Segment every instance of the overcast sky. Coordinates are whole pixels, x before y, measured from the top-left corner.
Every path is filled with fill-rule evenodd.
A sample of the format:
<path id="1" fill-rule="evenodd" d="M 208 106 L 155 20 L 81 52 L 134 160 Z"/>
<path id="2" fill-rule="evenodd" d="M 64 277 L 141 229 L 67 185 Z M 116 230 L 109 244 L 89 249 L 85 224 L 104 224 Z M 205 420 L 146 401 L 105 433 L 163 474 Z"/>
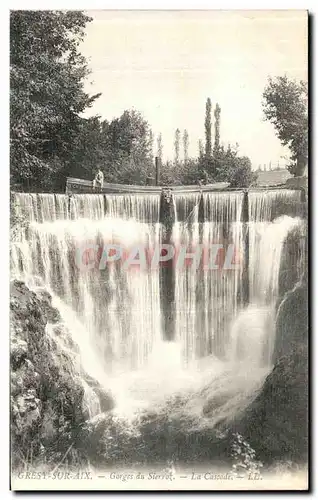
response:
<path id="1" fill-rule="evenodd" d="M 190 138 L 189 156 L 196 156 L 198 151 L 198 140 L 204 137 L 205 98 L 211 97 L 213 108 L 217 101 L 221 108 L 221 140 L 225 145 L 239 143 L 240 153 L 250 157 L 254 168 L 270 161 L 274 164 L 286 162 L 281 157 L 287 153 L 276 137 L 272 125 L 263 121 L 261 103 L 263 90 L 268 76 L 286 75 L 298 79 L 307 79 L 307 15 L 305 11 L 106 11 L 88 11 L 93 20 L 87 27 L 85 40 L 80 51 L 88 58 L 92 74 L 86 88 L 90 93 L 103 92 L 87 115 L 98 114 L 109 120 L 120 115 L 124 110 L 134 108 L 140 111 L 150 124 L 156 136 L 161 131 L 163 138 L 164 158 L 173 158 L 174 129 L 188 130 Z"/>

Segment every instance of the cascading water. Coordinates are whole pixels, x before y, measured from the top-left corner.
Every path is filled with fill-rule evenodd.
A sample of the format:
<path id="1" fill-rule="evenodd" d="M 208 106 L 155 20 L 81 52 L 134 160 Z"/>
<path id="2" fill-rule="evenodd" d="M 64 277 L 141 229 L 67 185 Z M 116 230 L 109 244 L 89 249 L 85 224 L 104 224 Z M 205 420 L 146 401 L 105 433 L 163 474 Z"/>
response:
<path id="1" fill-rule="evenodd" d="M 56 206 L 55 208 L 57 216 L 57 219 L 68 219 L 68 197 L 63 194 L 55 194 Z"/>
<path id="2" fill-rule="evenodd" d="M 16 212 L 18 216 L 23 217 L 30 221 L 40 220 L 39 219 L 37 211 L 37 195 L 30 193 L 16 193 L 15 198 Z"/>
<path id="3" fill-rule="evenodd" d="M 176 275 L 175 282 L 176 282 L 175 291 L 176 329 L 175 339 L 181 345 L 182 358 L 185 362 L 196 358 L 197 350 L 196 341 L 197 337 L 196 332 L 196 270 L 192 269 L 191 265 L 176 267 L 175 273 Z M 176 221 L 174 225 L 173 238 L 177 253 L 182 245 L 194 251 L 199 242 L 199 232 L 198 215 L 200 196 L 197 192 L 196 194 L 175 194 L 175 201 Z M 184 222 L 178 222 L 181 218 Z"/>
<path id="4" fill-rule="evenodd" d="M 229 193 L 208 193 L 203 195 L 204 207 L 203 244 L 205 248 L 218 243 L 223 247 L 218 251 L 219 265 L 215 270 L 204 270 L 201 274 L 204 284 L 204 298 L 201 302 L 201 314 L 204 318 L 204 326 L 202 325 L 206 341 L 205 353 L 213 352 L 219 355 L 226 355 L 230 323 L 236 316 L 241 302 L 242 270 L 243 257 L 242 252 L 242 213 L 243 193 L 231 192 Z"/>
<path id="5" fill-rule="evenodd" d="M 156 270 L 149 273 L 146 269 L 136 273 L 133 268 L 125 271 L 120 264 L 109 265 L 99 271 L 98 266 L 104 245 L 112 243 L 120 244 L 126 249 L 140 245 L 149 249 L 154 245 L 158 238 L 159 225 L 156 219 L 153 224 L 137 222 L 131 213 L 122 212 L 121 217 L 104 217 L 104 195 L 74 195 L 71 199 L 70 211 L 67 217 L 56 221 L 56 213 L 65 215 L 68 198 L 60 194 L 55 200 L 54 195 L 17 195 L 19 210 L 29 214 L 31 221 L 27 230 L 22 229 L 11 250 L 12 274 L 25 280 L 29 285 L 34 286 L 40 281 L 59 299 L 59 308 L 63 307 L 70 326 L 76 319 L 77 331 L 81 329 L 81 336 L 75 332 L 77 344 L 82 345 L 85 360 L 85 370 L 101 382 L 101 375 L 119 369 L 125 369 L 142 366 L 146 360 L 154 342 L 160 335 L 159 279 Z M 93 254 L 94 268 L 85 265 L 80 269 L 78 259 L 92 258 L 87 249 L 90 245 Z M 159 213 L 159 194 L 148 202 L 155 205 L 153 212 Z M 134 203 L 137 213 L 141 218 L 143 211 L 139 206 L 143 202 L 140 196 Z M 51 207 L 52 213 L 47 213 L 48 199 L 56 204 Z M 87 355 L 87 345 L 94 346 L 91 350 L 96 355 Z M 38 206 L 38 213 L 33 210 L 34 206 Z"/>
<path id="6" fill-rule="evenodd" d="M 181 342 L 185 359 L 189 360 L 213 354 L 218 355 L 224 355 L 226 349 L 228 326 L 230 321 L 237 312 L 239 288 L 241 283 L 241 266 L 234 270 L 236 253 L 241 247 L 241 217 L 243 193 L 203 193 L 203 223 L 199 223 L 198 217 L 199 211 L 200 194 L 184 195 L 175 195 L 177 221 L 174 228 L 174 241 L 178 249 L 182 245 L 186 246 L 193 254 L 200 245 L 201 263 L 196 267 L 193 262 L 176 270 L 176 338 Z M 212 252 L 212 245 L 220 245 L 217 269 L 206 269 L 207 265 L 203 265 L 203 256 L 208 257 L 208 252 Z M 228 267 L 224 258 L 227 253 L 232 255 Z M 185 217 L 182 222 L 178 221 Z"/>
<path id="7" fill-rule="evenodd" d="M 225 395 L 225 404 L 218 407 L 213 422 L 233 413 L 242 402 L 239 396 L 257 385 L 269 368 L 274 334 L 273 322 L 277 293 L 280 258 L 284 241 L 289 231 L 300 222 L 298 218 L 279 217 L 282 203 L 297 201 L 299 192 L 284 190 L 249 193 L 249 264 L 250 306 L 242 311 L 242 293 L 243 229 L 242 214 L 243 192 L 196 193 L 174 194 L 176 220 L 173 227 L 172 236 L 177 252 L 183 244 L 193 253 L 200 244 L 204 250 L 217 243 L 224 247 L 219 251 L 217 269 L 193 268 L 191 258 L 186 266 L 175 268 L 175 333 L 173 341 L 164 343 L 160 308 L 159 269 L 126 268 L 118 262 L 99 270 L 97 265 L 79 268 L 77 257 L 84 265 L 95 259 L 99 263 L 104 245 L 110 243 L 120 244 L 127 250 L 142 246 L 150 255 L 160 240 L 161 231 L 159 222 L 160 194 L 92 195 L 23 194 L 14 194 L 18 214 L 25 216 L 30 222 L 27 228 L 22 227 L 11 249 L 12 276 L 24 279 L 32 288 L 40 282 L 53 293 L 54 302 L 80 350 L 83 370 L 107 388 L 110 384 L 115 394 L 118 412 L 154 403 L 159 399 L 190 387 L 199 391 L 203 384 L 208 384 L 210 393 Z M 199 397 L 189 411 L 196 414 L 201 411 L 203 398 Z M 254 365 L 253 377 L 245 374 Z M 86 253 L 80 253 L 86 244 Z"/>
<path id="8" fill-rule="evenodd" d="M 91 220 L 99 220 L 103 218 L 105 213 L 104 203 L 104 196 L 100 194 L 74 194 L 70 199 L 70 218 L 76 220 L 80 218 L 83 218 Z"/>
<path id="9" fill-rule="evenodd" d="M 249 272 L 250 291 L 251 303 L 257 302 L 260 305 L 265 305 L 271 303 L 277 298 L 278 284 L 278 278 L 282 247 L 287 234 L 300 222 L 299 218 L 285 216 L 279 210 L 280 205 L 285 203 L 287 198 L 290 202 L 295 202 L 300 200 L 300 192 L 288 190 L 277 190 L 264 193 L 250 192 L 249 197 Z"/>
<path id="10" fill-rule="evenodd" d="M 283 244 L 290 231 L 301 224 L 301 218 L 282 215 L 286 202 L 296 204 L 300 199 L 300 192 L 289 190 L 271 190 L 264 192 L 249 192 L 249 290 L 250 304 L 245 311 L 241 312 L 232 329 L 232 354 L 233 358 L 244 362 L 249 361 L 257 365 L 270 366 L 274 347 L 275 329 L 276 302 L 278 298 L 278 284 Z"/>
<path id="11" fill-rule="evenodd" d="M 110 217 L 130 219 L 132 218 L 138 221 L 151 223 L 155 222 L 159 222 L 159 214 L 160 200 L 158 195 L 153 194 L 138 195 L 140 194 L 130 195 L 127 194 L 123 195 L 111 195 L 107 196 L 107 212 Z"/>

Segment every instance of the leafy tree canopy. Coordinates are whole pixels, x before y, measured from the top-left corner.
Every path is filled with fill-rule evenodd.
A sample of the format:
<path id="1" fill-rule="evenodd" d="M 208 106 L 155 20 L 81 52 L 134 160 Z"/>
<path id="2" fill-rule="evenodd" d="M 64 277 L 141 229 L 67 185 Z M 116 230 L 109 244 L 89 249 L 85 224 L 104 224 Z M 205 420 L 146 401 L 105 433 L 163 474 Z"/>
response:
<path id="1" fill-rule="evenodd" d="M 288 146 L 291 152 L 291 163 L 288 167 L 289 171 L 295 175 L 302 175 L 307 164 L 308 158 L 308 89 L 307 84 L 303 81 L 297 82 L 288 78 L 287 76 L 270 78 L 266 87 L 263 93 L 263 108 L 265 119 L 271 122 L 274 126 L 277 135 L 283 145 Z"/>
<path id="2" fill-rule="evenodd" d="M 12 11 L 10 21 L 11 136 L 10 156 L 11 160 L 11 185 L 16 189 L 50 191 L 64 191 L 66 177 L 71 176 L 91 180 L 98 169 L 103 171 L 105 181 L 141 185 L 154 178 L 153 134 L 148 123 L 140 113 L 133 109 L 124 111 L 121 116 L 109 122 L 98 116 L 83 118 L 83 112 L 92 105 L 99 95 L 90 96 L 84 90 L 84 83 L 89 73 L 85 58 L 79 53 L 79 44 L 83 41 L 85 25 L 92 20 L 82 12 L 74 11 Z M 206 104 L 205 126 L 206 138 L 205 151 L 201 142 L 199 158 L 188 158 L 189 134 L 185 131 L 183 138 L 184 159 L 180 161 L 180 129 L 175 130 L 175 161 L 163 164 L 161 170 L 161 182 L 165 184 L 195 184 L 200 181 L 207 182 L 228 181 L 234 186 L 250 185 L 252 179 L 251 166 L 248 159 L 238 157 L 237 149 L 220 147 L 220 106 L 215 108 L 215 138 L 213 151 L 212 146 L 211 124 L 212 104 L 209 98 Z M 158 139 L 158 156 L 162 157 L 163 146 L 161 134 Z"/>
<path id="3" fill-rule="evenodd" d="M 91 19 L 81 12 L 73 11 L 12 11 L 10 17 L 10 85 L 11 89 L 10 106 L 11 147 L 10 154 L 12 183 L 31 188 L 45 187 L 52 178 L 58 183 L 60 169 L 65 173 L 70 157 L 70 151 L 76 141 L 82 122 L 80 115 L 99 95 L 91 96 L 84 92 L 84 82 L 89 72 L 85 60 L 78 51 L 78 47 L 83 38 L 85 26 Z"/>

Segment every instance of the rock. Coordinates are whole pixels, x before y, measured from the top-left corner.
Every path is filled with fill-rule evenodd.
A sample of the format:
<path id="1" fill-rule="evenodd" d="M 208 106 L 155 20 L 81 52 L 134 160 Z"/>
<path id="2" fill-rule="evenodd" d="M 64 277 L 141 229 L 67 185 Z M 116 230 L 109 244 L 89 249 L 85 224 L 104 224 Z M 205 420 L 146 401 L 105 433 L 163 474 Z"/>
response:
<path id="1" fill-rule="evenodd" d="M 17 370 L 19 368 L 26 358 L 28 349 L 27 342 L 15 336 L 14 335 L 11 341 L 11 350 L 10 354 L 11 360 L 11 366 L 13 370 Z"/>
<path id="2" fill-rule="evenodd" d="M 304 464 L 308 461 L 308 356 L 306 347 L 299 345 L 277 362 L 273 370 L 268 376 L 261 391 L 245 412 L 237 428 L 257 452 L 258 458 L 264 462 L 269 463 L 281 460 Z"/>
<path id="3" fill-rule="evenodd" d="M 307 265 L 305 257 L 305 251 L 307 246 L 306 227 L 305 223 L 303 223 L 291 230 L 287 236 L 283 246 L 279 274 L 279 298 L 277 306 L 278 307 L 287 292 L 293 289 L 293 288 L 300 280 Z"/>
<path id="4" fill-rule="evenodd" d="M 81 437 L 80 439 L 81 445 L 87 454 L 92 463 L 100 464 L 102 458 L 107 452 L 107 447 L 105 437 L 109 431 L 110 426 L 111 428 L 112 416 L 105 414 L 100 414 L 85 423 L 81 430 Z"/>
<path id="5" fill-rule="evenodd" d="M 274 352 L 274 363 L 278 361 L 280 357 L 289 353 L 294 347 L 298 345 L 307 347 L 308 340 L 308 236 L 305 225 L 291 234 L 285 243 L 285 259 L 282 259 L 279 282 L 279 289 L 280 297 L 277 304 L 276 329 Z M 288 271 L 288 268 L 294 267 L 294 271 Z"/>
<path id="6" fill-rule="evenodd" d="M 44 327 L 47 321 L 47 319 L 41 308 L 41 302 L 34 292 L 30 291 L 22 281 L 14 280 L 10 285 L 10 309 L 11 317 L 13 316 L 15 322 L 12 326 L 15 333 L 16 330 L 18 334 L 23 334 L 22 330 L 26 323 L 30 330 L 37 330 L 39 326 Z"/>
<path id="7" fill-rule="evenodd" d="M 95 386 L 93 389 L 96 395 L 98 396 L 100 404 L 101 411 L 102 413 L 107 412 L 114 408 L 115 405 L 113 397 L 106 391 L 101 387 Z"/>
<path id="8" fill-rule="evenodd" d="M 274 351 L 274 368 L 267 377 L 262 388 L 256 398 L 250 403 L 234 430 L 239 430 L 256 451 L 259 459 L 268 464 L 282 461 L 302 465 L 308 462 L 308 304 L 307 243 L 305 239 L 302 272 L 301 280 L 298 272 L 287 270 L 293 258 L 296 265 L 293 253 L 299 244 L 297 232 L 291 235 L 285 245 L 285 263 L 282 267 L 280 279 L 280 294 L 276 319 L 276 333 Z"/>
<path id="9" fill-rule="evenodd" d="M 36 432 L 41 418 L 41 403 L 40 399 L 36 397 L 36 393 L 35 389 L 28 389 L 23 394 L 19 394 L 16 398 L 12 398 L 11 410 L 12 422 L 15 432 L 15 437 L 19 436 L 21 441 L 24 443 L 28 441 Z"/>
<path id="10" fill-rule="evenodd" d="M 277 311 L 276 326 L 276 332 L 274 352 L 274 362 L 278 361 L 279 358 L 289 353 L 292 348 L 296 345 L 307 347 L 308 340 L 308 291 L 307 284 L 299 281 L 291 291 L 287 292 Z"/>
<path id="11" fill-rule="evenodd" d="M 50 461 L 59 461 L 72 442 L 75 450 L 80 428 L 84 423 L 86 417 L 82 410 L 84 393 L 82 378 L 76 371 L 75 354 L 69 349 L 64 349 L 63 342 L 55 340 L 53 331 L 48 329 L 48 320 L 55 322 L 59 320 L 59 313 L 51 306 L 51 298 L 47 292 L 33 293 L 22 281 L 13 280 L 11 284 L 10 315 L 11 335 L 11 432 L 13 467 L 19 466 L 21 453 L 27 458 L 31 448 L 34 460 L 42 447 L 50 451 Z M 59 332 L 66 339 L 70 332 Z"/>
<path id="12" fill-rule="evenodd" d="M 100 403 L 101 413 L 106 412 L 114 408 L 115 404 L 113 397 L 110 393 L 110 392 L 105 389 L 92 377 L 89 374 L 85 373 L 84 375 L 84 379 L 87 384 L 94 392 L 98 398 Z"/>
<path id="13" fill-rule="evenodd" d="M 51 463 L 58 463 L 64 455 L 68 448 L 72 443 L 72 453 L 79 453 L 84 462 L 87 452 L 81 441 L 84 437 L 83 430 L 88 414 L 85 405 L 85 382 L 79 360 L 79 349 L 73 340 L 70 332 L 61 321 L 60 313 L 52 306 L 52 299 L 49 293 L 42 288 L 33 293 L 22 281 L 13 280 L 11 284 L 10 314 L 11 336 L 11 432 L 13 468 L 21 465 L 21 454 L 28 458 L 31 447 L 33 460 L 39 459 L 41 463 L 46 452 Z M 87 381 L 99 399 L 101 411 L 107 412 L 115 406 L 112 396 L 92 377 L 87 376 Z M 85 431 L 90 432 L 88 426 Z"/>
<path id="14" fill-rule="evenodd" d="M 47 290 L 39 288 L 36 292 L 38 297 L 40 298 L 42 307 L 47 318 L 47 321 L 51 323 L 56 323 L 61 321 L 61 317 L 59 311 L 55 308 L 52 305 L 52 298 L 50 294 Z"/>

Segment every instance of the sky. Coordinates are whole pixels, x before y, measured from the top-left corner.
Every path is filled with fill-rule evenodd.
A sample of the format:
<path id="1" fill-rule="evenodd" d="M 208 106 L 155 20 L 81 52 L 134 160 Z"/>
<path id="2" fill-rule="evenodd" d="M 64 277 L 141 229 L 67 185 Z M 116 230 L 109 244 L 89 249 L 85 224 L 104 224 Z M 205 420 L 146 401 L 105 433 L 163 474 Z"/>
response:
<path id="1" fill-rule="evenodd" d="M 103 94 L 86 113 L 88 117 L 97 114 L 108 120 L 120 116 L 125 109 L 135 109 L 141 112 L 150 125 L 156 138 L 161 131 L 163 140 L 163 159 L 174 159 L 174 135 L 176 128 L 188 130 L 190 142 L 189 147 L 189 156 L 198 156 L 198 139 L 204 139 L 205 104 L 207 97 L 211 98 L 213 109 L 217 101 L 221 108 L 221 142 L 225 145 L 238 143 L 240 155 L 246 155 L 252 160 L 253 169 L 265 164 L 284 165 L 288 149 L 282 147 L 277 138 L 272 124 L 264 121 L 262 109 L 262 94 L 268 78 L 286 74 L 298 80 L 307 80 L 307 12 L 298 10 L 260 11 L 115 11 L 100 10 L 87 12 L 94 20 L 87 25 L 85 39 L 79 50 L 88 60 L 91 73 L 85 88 L 90 94 L 99 92 Z M 153 148 L 156 155 L 156 140 Z"/>

